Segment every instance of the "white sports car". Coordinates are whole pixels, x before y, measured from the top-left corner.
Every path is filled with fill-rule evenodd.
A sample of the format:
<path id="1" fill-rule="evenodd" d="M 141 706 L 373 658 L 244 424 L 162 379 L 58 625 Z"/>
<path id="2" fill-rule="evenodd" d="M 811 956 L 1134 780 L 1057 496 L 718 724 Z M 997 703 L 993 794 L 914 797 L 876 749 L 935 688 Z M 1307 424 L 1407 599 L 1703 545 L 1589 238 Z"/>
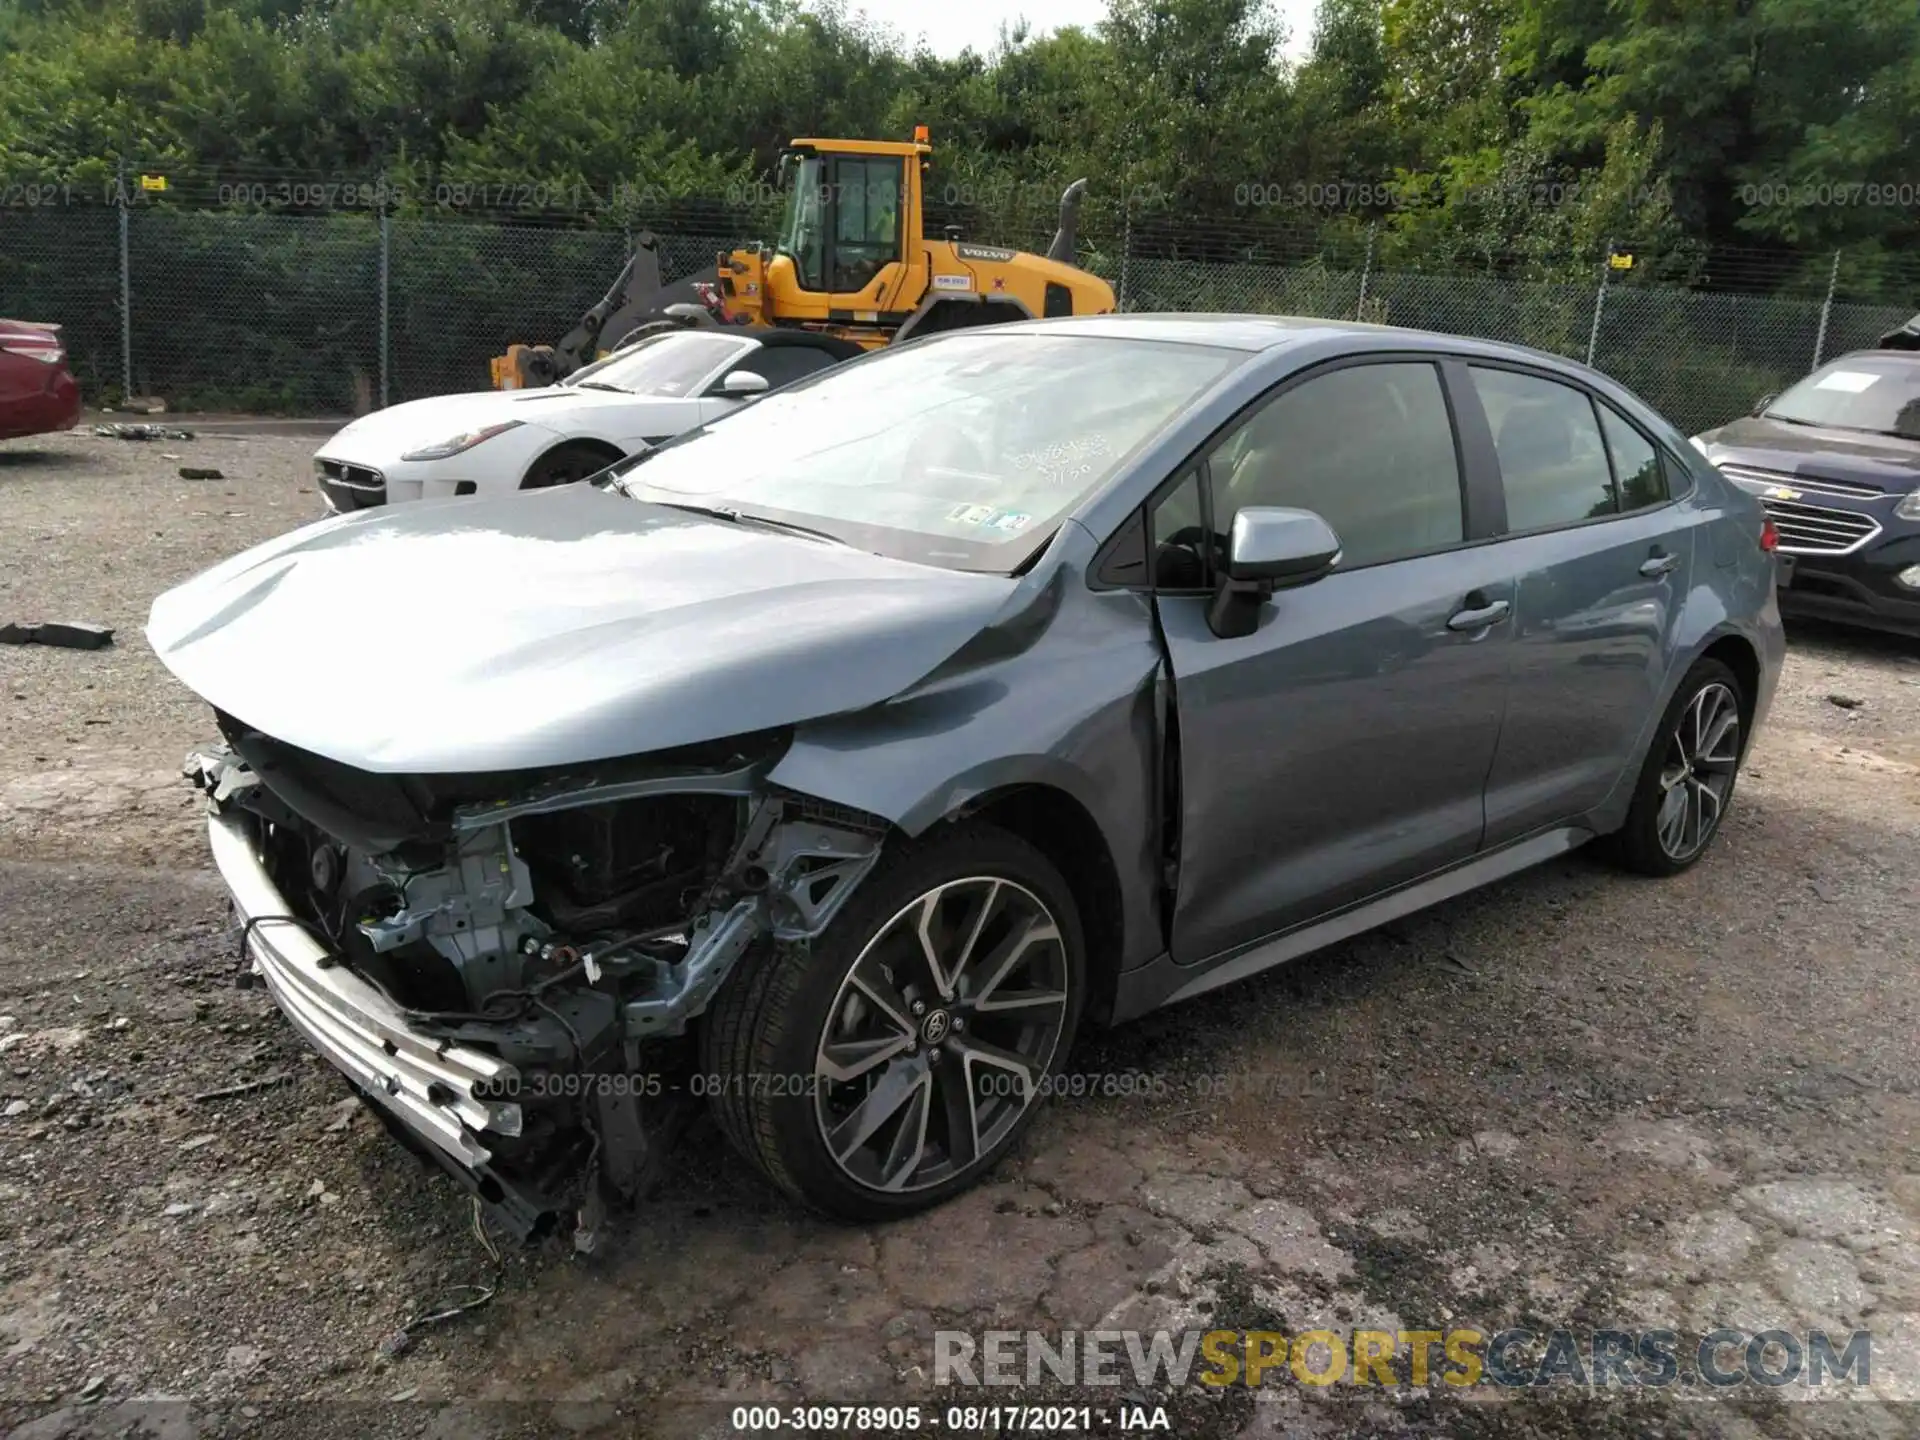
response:
<path id="1" fill-rule="evenodd" d="M 456 394 L 406 402 L 357 419 L 333 435 L 315 455 L 316 480 L 332 511 L 343 512 L 402 501 L 540 488 L 584 479 L 615 461 L 725 414 L 756 394 L 775 389 L 862 352 L 850 342 L 802 331 L 762 330 L 751 333 L 698 328 L 646 337 L 546 388 Z"/>

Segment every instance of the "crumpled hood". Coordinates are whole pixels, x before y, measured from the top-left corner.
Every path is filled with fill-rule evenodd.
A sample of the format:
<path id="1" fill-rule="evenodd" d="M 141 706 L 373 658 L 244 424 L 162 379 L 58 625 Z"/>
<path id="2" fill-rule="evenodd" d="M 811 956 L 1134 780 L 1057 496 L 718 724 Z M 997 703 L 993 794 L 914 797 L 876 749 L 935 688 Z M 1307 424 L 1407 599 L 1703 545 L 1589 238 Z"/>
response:
<path id="1" fill-rule="evenodd" d="M 784 725 L 882 702 L 924 677 L 989 622 L 1018 585 L 1010 578 L 940 571 L 794 535 L 688 515 L 586 485 L 488 499 L 427 502 L 325 520 L 246 551 L 156 599 L 146 633 L 160 659 L 199 696 L 258 731 L 343 763 L 376 772 L 451 773 L 527 768 L 625 756 Z"/>
<path id="2" fill-rule="evenodd" d="M 1869 485 L 1886 492 L 1904 494 L 1920 486 L 1920 442 L 1892 436 L 1876 436 L 1848 430 L 1793 425 L 1763 417 L 1745 417 L 1703 434 L 1701 439 L 1711 447 L 1710 458 L 1715 464 L 1745 465 L 1786 474 Z"/>

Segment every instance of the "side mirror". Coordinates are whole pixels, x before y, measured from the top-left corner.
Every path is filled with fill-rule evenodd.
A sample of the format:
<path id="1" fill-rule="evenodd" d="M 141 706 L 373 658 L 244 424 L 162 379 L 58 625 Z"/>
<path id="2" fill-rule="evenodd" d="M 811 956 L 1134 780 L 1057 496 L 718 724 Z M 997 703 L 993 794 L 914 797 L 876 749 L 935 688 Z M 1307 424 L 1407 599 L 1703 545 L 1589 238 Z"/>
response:
<path id="1" fill-rule="evenodd" d="M 1221 639 L 1249 635 L 1257 628 L 1260 608 L 1276 590 L 1294 588 L 1320 580 L 1336 566 L 1342 553 L 1338 536 L 1322 517 L 1312 511 L 1279 507 L 1247 507 L 1235 514 L 1222 576 L 1209 608 L 1209 626 Z"/>
<path id="2" fill-rule="evenodd" d="M 735 370 L 724 377 L 719 386 L 720 393 L 727 396 L 742 397 L 764 393 L 771 388 L 767 379 L 758 373 L 747 370 Z"/>
<path id="3" fill-rule="evenodd" d="M 1778 397 L 1777 392 L 1770 392 L 1756 401 L 1751 409 L 1750 414 L 1755 417 L 1761 416 Z"/>

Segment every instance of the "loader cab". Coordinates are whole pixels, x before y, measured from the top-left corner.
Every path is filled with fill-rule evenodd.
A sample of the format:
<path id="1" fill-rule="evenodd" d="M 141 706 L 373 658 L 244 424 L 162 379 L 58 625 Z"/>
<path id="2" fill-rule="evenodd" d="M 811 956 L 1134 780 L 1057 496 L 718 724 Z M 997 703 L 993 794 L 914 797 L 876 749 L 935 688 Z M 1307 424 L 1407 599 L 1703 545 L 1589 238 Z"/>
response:
<path id="1" fill-rule="evenodd" d="M 931 149 L 923 143 L 796 140 L 781 157 L 781 177 L 787 192 L 785 211 L 766 280 L 780 310 L 794 318 L 843 323 L 886 324 L 914 308 L 926 287 L 926 260 L 920 244 L 921 188 L 924 159 Z"/>

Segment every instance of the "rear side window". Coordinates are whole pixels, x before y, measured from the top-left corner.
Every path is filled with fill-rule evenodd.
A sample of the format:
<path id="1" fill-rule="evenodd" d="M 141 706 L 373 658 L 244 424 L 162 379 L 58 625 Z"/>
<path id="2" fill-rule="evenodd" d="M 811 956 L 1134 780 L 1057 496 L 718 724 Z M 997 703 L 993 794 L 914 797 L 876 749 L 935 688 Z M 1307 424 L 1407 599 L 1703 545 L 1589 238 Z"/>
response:
<path id="1" fill-rule="evenodd" d="M 1532 375 L 1475 366 L 1469 370 L 1493 434 L 1506 500 L 1508 530 L 1516 532 L 1550 528 L 1614 514 L 1618 509 L 1607 452 L 1592 403 L 1583 391 Z"/>
<path id="2" fill-rule="evenodd" d="M 1600 404 L 1600 409 L 1607 446 L 1611 456 L 1622 510 L 1633 511 L 1663 504 L 1670 497 L 1659 456 L 1651 443 L 1606 404 Z"/>
<path id="3" fill-rule="evenodd" d="M 1460 542 L 1464 534 L 1463 503 L 1453 429 L 1436 366 L 1421 361 L 1354 365 L 1306 380 L 1264 404 L 1215 447 L 1208 459 L 1216 547 L 1222 555 L 1237 511 L 1248 506 L 1296 507 L 1317 512 L 1334 530 L 1342 543 L 1342 570 L 1423 554 Z"/>

